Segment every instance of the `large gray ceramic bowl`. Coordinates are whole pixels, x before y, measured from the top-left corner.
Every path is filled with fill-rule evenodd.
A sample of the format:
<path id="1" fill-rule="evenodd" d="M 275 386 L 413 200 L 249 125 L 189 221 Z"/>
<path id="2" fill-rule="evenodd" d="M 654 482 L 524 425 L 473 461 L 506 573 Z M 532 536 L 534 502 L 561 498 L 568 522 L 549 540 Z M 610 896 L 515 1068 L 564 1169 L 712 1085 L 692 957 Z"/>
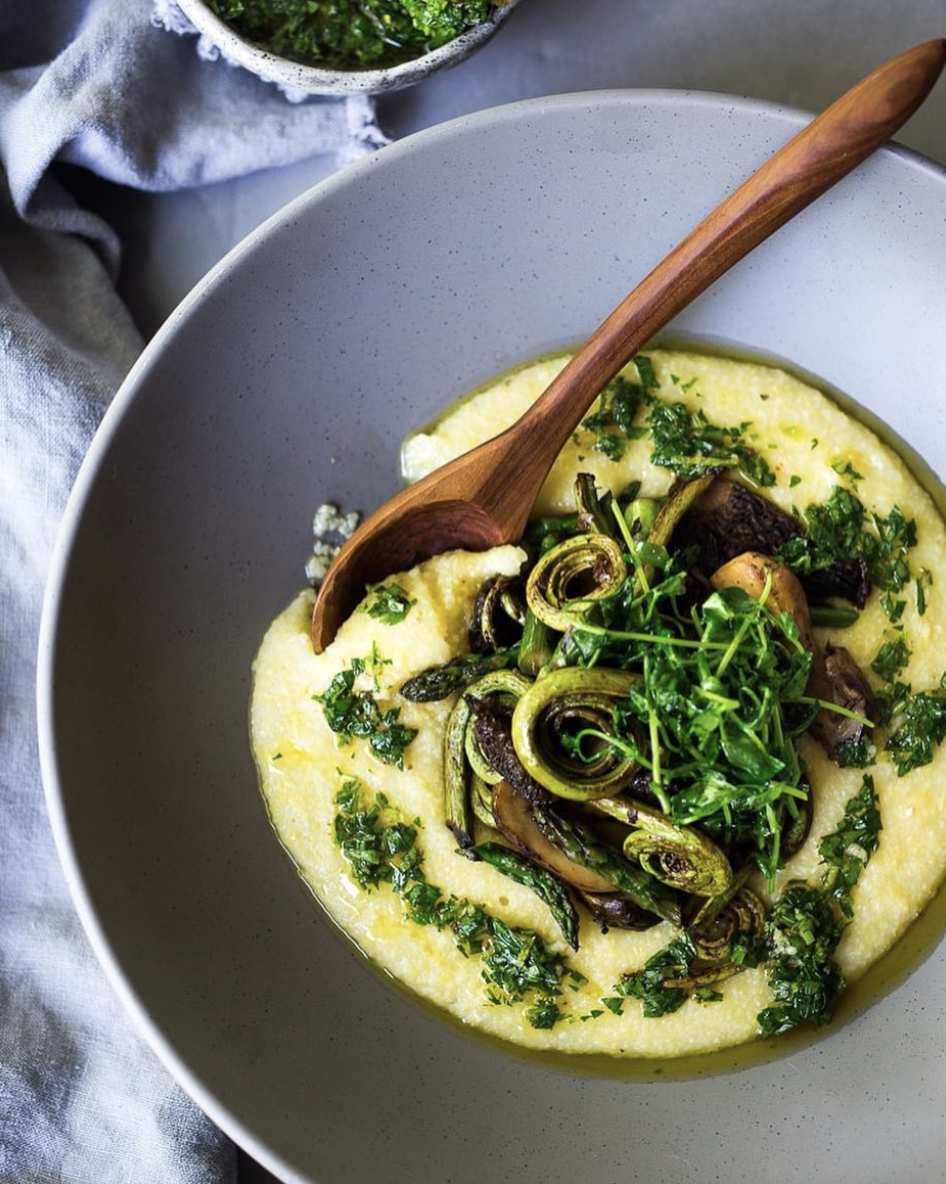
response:
<path id="1" fill-rule="evenodd" d="M 258 795 L 246 728 L 251 660 L 266 625 L 301 585 L 313 508 L 329 498 L 369 510 L 398 488 L 398 446 L 405 432 L 484 379 L 539 353 L 577 342 L 712 205 L 803 125 L 801 113 L 708 94 L 623 92 L 560 96 L 492 110 L 427 131 L 348 168 L 289 206 L 227 257 L 169 319 L 122 387 L 81 472 L 59 545 L 44 618 L 39 696 L 44 770 L 53 825 L 79 912 L 115 987 L 173 1074 L 226 1131 L 284 1180 L 338 1184 L 460 1184 L 705 1181 L 894 1184 L 941 1178 L 946 1156 L 946 949 L 927 947 L 942 923 L 939 903 L 904 942 L 911 959 L 929 953 L 908 978 L 889 963 L 875 979 L 893 990 L 817 1039 L 786 1046 L 787 1056 L 756 1062 L 712 1060 L 677 1073 L 613 1076 L 526 1058 L 459 1031 L 378 977 L 325 921 L 272 836 Z M 882 151 L 712 288 L 673 327 L 674 332 L 784 359 L 853 397 L 946 473 L 946 175 L 896 146 Z"/>

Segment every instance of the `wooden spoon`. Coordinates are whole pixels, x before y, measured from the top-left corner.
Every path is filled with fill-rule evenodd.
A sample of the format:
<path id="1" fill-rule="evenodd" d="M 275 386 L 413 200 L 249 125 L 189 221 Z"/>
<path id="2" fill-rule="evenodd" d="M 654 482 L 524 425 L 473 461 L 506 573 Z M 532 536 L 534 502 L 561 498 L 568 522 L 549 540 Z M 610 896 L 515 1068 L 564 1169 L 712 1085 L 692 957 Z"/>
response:
<path id="1" fill-rule="evenodd" d="M 318 595 L 312 618 L 312 644 L 320 653 L 364 594 L 367 585 L 439 553 L 454 549 L 481 550 L 520 539 L 541 487 L 556 456 L 606 383 L 667 323 L 730 267 L 888 140 L 924 100 L 946 63 L 946 39 L 933 39 L 899 55 L 870 74 L 818 116 L 711 213 L 622 301 L 573 357 L 533 406 L 508 430 L 440 468 L 387 502 L 359 527 L 334 560 Z"/>

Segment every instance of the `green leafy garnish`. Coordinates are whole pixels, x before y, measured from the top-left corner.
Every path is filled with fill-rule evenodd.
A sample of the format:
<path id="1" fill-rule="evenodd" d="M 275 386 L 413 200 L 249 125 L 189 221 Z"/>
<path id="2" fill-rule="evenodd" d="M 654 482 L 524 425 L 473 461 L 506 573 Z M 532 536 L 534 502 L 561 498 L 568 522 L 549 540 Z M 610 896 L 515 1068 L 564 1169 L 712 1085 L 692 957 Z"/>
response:
<path id="1" fill-rule="evenodd" d="M 871 663 L 871 669 L 888 682 L 893 682 L 897 675 L 901 671 L 908 665 L 911 653 L 904 634 L 899 631 L 895 636 L 884 641 L 879 649 L 877 654 Z"/>
<path id="2" fill-rule="evenodd" d="M 431 46 L 441 45 L 458 36 L 473 24 L 486 20 L 493 6 L 493 0 L 400 0 L 401 6 L 406 10 L 418 31 L 429 39 Z"/>
<path id="3" fill-rule="evenodd" d="M 899 724 L 887 740 L 886 749 L 893 760 L 900 776 L 931 762 L 936 748 L 946 737 L 946 696 L 941 688 L 928 692 L 924 691 L 913 693 L 906 688 L 906 692 L 893 706 L 892 711 L 900 720 Z"/>
<path id="4" fill-rule="evenodd" d="M 759 932 L 736 931 L 730 935 L 727 954 L 722 960 L 708 962 L 702 958 L 691 934 L 685 928 L 667 945 L 650 957 L 641 970 L 625 974 L 612 989 L 613 994 L 602 999 L 602 1003 L 616 1014 L 622 1014 L 624 1000 L 630 997 L 639 999 L 644 1018 L 658 1018 L 676 1011 L 691 997 L 700 1003 L 719 1002 L 724 995 L 712 985 L 712 980 L 726 978 L 740 968 L 744 969 L 758 965 L 765 952 Z"/>
<path id="5" fill-rule="evenodd" d="M 387 884 L 402 899 L 408 921 L 451 931 L 462 955 L 481 958 L 488 1001 L 496 1005 L 529 1004 L 526 1017 L 533 1028 L 550 1028 L 567 1016 L 558 1003 L 565 986 L 578 987 L 585 978 L 567 963 L 565 956 L 548 948 L 540 936 L 529 929 L 513 927 L 491 914 L 483 906 L 444 892 L 426 879 L 418 837 L 419 821 L 404 823 L 385 795 L 377 794 L 369 804 L 362 784 L 357 778 L 345 778 L 335 797 L 334 839 L 348 862 L 353 880 L 367 892 Z"/>
<path id="6" fill-rule="evenodd" d="M 788 887 L 774 903 L 767 926 L 767 939 L 771 952 L 767 965 L 767 979 L 777 1002 L 759 1012 L 758 1021 L 761 1033 L 766 1036 L 776 1035 L 805 1022 L 823 1025 L 829 1022 L 836 997 L 846 984 L 833 955 L 844 928 L 844 921 L 838 917 L 829 894 L 802 883 L 796 883 Z"/>
<path id="7" fill-rule="evenodd" d="M 881 605 L 891 624 L 897 624 L 900 620 L 906 607 L 906 601 L 893 595 L 891 592 L 885 592 L 881 598 Z"/>
<path id="8" fill-rule="evenodd" d="M 652 441 L 651 463 L 670 469 L 685 481 L 712 471 L 727 468 L 737 469 L 760 487 L 774 485 L 775 476 L 767 462 L 747 440 L 748 422 L 732 427 L 721 427 L 710 422 L 701 409 L 691 410 L 684 402 L 663 402 L 655 393 L 659 384 L 652 362 L 645 354 L 634 359 L 640 381 L 634 382 L 621 374 L 604 388 L 595 411 L 583 421 L 583 427 L 596 435 L 595 448 L 615 460 L 622 459 L 630 441 L 642 438 L 649 433 Z M 682 390 L 690 389 L 696 379 L 682 384 L 675 375 L 672 381 Z"/>
<path id="9" fill-rule="evenodd" d="M 866 730 L 855 738 L 844 740 L 835 748 L 835 759 L 840 767 L 865 768 L 875 763 L 877 753 L 875 744 Z"/>
<path id="10" fill-rule="evenodd" d="M 640 668 L 644 677 L 629 691 L 626 704 L 616 714 L 618 740 L 602 733 L 593 737 L 597 744 L 617 747 L 649 771 L 651 789 L 677 825 L 697 824 L 717 841 L 746 848 L 770 882 L 781 863 L 781 833 L 808 793 L 794 736 L 809 724 L 817 705 L 805 695 L 812 657 L 800 644 L 797 628 L 787 614 L 775 615 L 766 605 L 735 586 L 712 593 L 697 609 L 677 609 L 682 586 L 676 559 L 649 551 L 658 573 L 653 586 L 629 599 L 620 596 L 601 606 L 602 625 L 576 621 L 571 632 L 581 647 L 583 664 Z"/>
<path id="11" fill-rule="evenodd" d="M 711 423 L 701 409 L 692 410 L 683 403 L 655 402 L 651 408 L 648 421 L 653 443 L 652 463 L 670 469 L 684 480 L 690 480 L 712 471 L 727 468 L 738 469 L 756 485 L 767 488 L 775 483 L 775 476 L 767 462 L 746 440 L 746 432 L 751 425 L 747 422 L 732 427 L 722 427 Z"/>
<path id="12" fill-rule="evenodd" d="M 839 458 L 832 462 L 831 467 L 839 476 L 846 477 L 853 485 L 862 480 L 864 475 L 857 471 L 849 460 L 843 460 Z"/>
<path id="13" fill-rule="evenodd" d="M 355 777 L 344 780 L 334 800 L 338 809 L 334 821 L 335 840 L 348 861 L 352 877 L 362 889 L 369 890 L 398 879 L 403 882 L 411 877 L 421 858 L 416 848 L 417 825 L 407 825 L 398 820 L 385 795 L 379 793 L 369 807 L 361 804 L 361 784 Z"/>
<path id="14" fill-rule="evenodd" d="M 822 874 L 822 882 L 829 893 L 836 899 L 845 918 L 853 918 L 852 892 L 864 867 L 878 846 L 881 827 L 881 819 L 872 776 L 864 775 L 859 793 L 847 802 L 844 816 L 836 830 L 824 836 L 818 844 L 818 851 L 825 868 Z"/>
<path id="15" fill-rule="evenodd" d="M 642 970 L 625 975 L 612 989 L 614 994 L 602 1000 L 616 1014 L 621 1014 L 624 998 L 632 997 L 641 1001 L 643 1015 L 647 1018 L 657 1018 L 678 1010 L 687 1000 L 689 992 L 681 986 L 668 986 L 666 981 L 687 977 L 690 973 L 690 966 L 697 956 L 696 948 L 689 934 L 683 929 L 674 940 L 649 958 Z"/>
<path id="16" fill-rule="evenodd" d="M 337 672 L 324 693 L 314 695 L 313 699 L 321 704 L 326 721 L 331 730 L 337 734 L 342 744 L 350 744 L 355 737 L 367 740 L 370 749 L 382 762 L 404 769 L 404 752 L 416 735 L 418 730 L 399 724 L 400 708 L 395 706 L 383 712 L 372 692 L 354 690 L 357 677 L 370 668 L 364 659 L 352 659 L 349 669 Z M 370 662 L 375 667 L 380 660 L 374 651 Z"/>
<path id="17" fill-rule="evenodd" d="M 861 874 L 878 845 L 881 819 L 872 777 L 864 775 L 859 792 L 847 802 L 844 815 L 837 829 L 819 840 L 818 851 L 824 865 L 821 889 L 799 882 L 791 883 L 774 902 L 766 928 L 767 978 L 777 1002 L 759 1013 L 758 1020 L 762 1035 L 775 1035 L 807 1021 L 821 1026 L 829 1022 L 835 1000 L 845 985 L 843 975 L 833 956 L 845 928 L 853 913 L 852 894 Z"/>
<path id="18" fill-rule="evenodd" d="M 370 589 L 371 600 L 364 605 L 361 611 L 387 625 L 397 624 L 404 620 L 413 606 L 417 603 L 416 598 L 411 598 L 405 590 L 394 582 L 388 585 L 380 585 Z"/>
<path id="19" fill-rule="evenodd" d="M 780 557 L 800 575 L 826 570 L 839 562 L 861 559 L 865 562 L 875 585 L 884 590 L 898 592 L 913 579 L 907 555 L 916 542 L 915 520 L 908 520 L 896 505 L 885 518 L 874 512 L 869 514 L 858 497 L 848 489 L 837 485 L 827 502 L 811 504 L 805 509 L 806 533 L 788 540 L 780 549 Z"/>
<path id="20" fill-rule="evenodd" d="M 844 987 L 844 978 L 833 956 L 846 925 L 853 915 L 852 894 L 861 874 L 878 845 L 881 821 L 873 780 L 865 774 L 859 792 L 849 800 L 837 829 L 821 838 L 818 849 L 823 863 L 822 888 L 794 881 L 777 897 L 761 935 L 757 932 L 735 933 L 729 943 L 728 961 L 743 968 L 763 964 L 776 1002 L 757 1015 L 761 1034 L 771 1036 L 806 1022 L 827 1024 L 837 995 Z M 644 1017 L 657 1018 L 677 1010 L 690 998 L 709 1003 L 722 997 L 708 981 L 698 981 L 702 967 L 692 936 L 685 929 L 670 943 L 650 958 L 641 970 L 626 975 L 601 1002 L 613 1012 L 621 1015 L 625 998 L 639 998 Z"/>
<path id="21" fill-rule="evenodd" d="M 468 952 L 479 954 L 483 961 L 487 998 L 496 1005 L 512 1005 L 524 1001 L 537 994 L 539 1007 L 527 1018 L 540 1020 L 536 1027 L 550 1027 L 564 1015 L 555 1003 L 566 976 L 566 963 L 564 957 L 550 950 L 535 931 L 513 927 L 479 907 L 471 906 L 463 913 L 463 922 L 455 925 L 458 935 L 466 942 Z"/>
<path id="22" fill-rule="evenodd" d="M 866 556 L 872 576 L 879 587 L 899 591 L 907 585 L 913 577 L 907 557 L 909 552 L 916 544 L 916 525 L 913 519 L 907 520 L 899 507 L 895 506 L 884 519 L 875 513 L 872 517 L 878 543 L 870 548 L 871 553 Z"/>
<path id="23" fill-rule="evenodd" d="M 636 358 L 641 381 L 637 383 L 620 374 L 606 386 L 600 395 L 596 410 L 583 421 L 583 427 L 596 435 L 595 449 L 616 461 L 622 459 L 631 440 L 642 438 L 646 433 L 646 427 L 636 423 L 639 412 L 651 399 L 650 390 L 657 382 L 648 358 Z"/>

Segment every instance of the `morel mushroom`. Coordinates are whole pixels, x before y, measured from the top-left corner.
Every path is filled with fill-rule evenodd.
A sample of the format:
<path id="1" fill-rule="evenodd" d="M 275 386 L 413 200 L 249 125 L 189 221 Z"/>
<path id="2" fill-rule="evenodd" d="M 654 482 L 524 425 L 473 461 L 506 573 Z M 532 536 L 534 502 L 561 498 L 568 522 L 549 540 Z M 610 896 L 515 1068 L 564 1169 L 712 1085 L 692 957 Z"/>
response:
<path id="1" fill-rule="evenodd" d="M 872 690 L 866 678 L 847 649 L 829 644 L 825 645 L 823 667 L 819 673 L 817 685 L 814 681 L 815 670 L 809 685 L 812 693 L 860 717 L 856 718 L 823 708 L 818 713 L 808 730 L 823 746 L 831 759 L 840 764 L 845 764 L 845 753 L 865 739 L 870 731 L 863 721 L 874 717 L 874 699 Z"/>
<path id="2" fill-rule="evenodd" d="M 696 546 L 699 566 L 704 573 L 711 573 L 741 554 L 749 551 L 775 555 L 786 542 L 805 533 L 800 522 L 763 495 L 734 480 L 720 478 L 713 482 L 691 507 L 678 528 L 676 542 L 679 547 Z M 862 609 L 871 590 L 870 576 L 864 559 L 853 558 L 836 562 L 824 569 L 806 574 L 800 579 L 807 596 L 815 601 L 839 596 Z"/>

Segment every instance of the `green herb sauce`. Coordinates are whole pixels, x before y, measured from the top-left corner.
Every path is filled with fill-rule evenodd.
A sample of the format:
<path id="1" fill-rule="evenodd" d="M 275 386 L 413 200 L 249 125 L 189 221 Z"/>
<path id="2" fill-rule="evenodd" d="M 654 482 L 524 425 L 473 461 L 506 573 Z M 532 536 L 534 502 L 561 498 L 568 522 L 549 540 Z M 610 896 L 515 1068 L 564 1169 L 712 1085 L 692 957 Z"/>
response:
<path id="1" fill-rule="evenodd" d="M 425 878 L 422 853 L 417 843 L 420 820 L 405 824 L 384 794 L 376 794 L 373 801 L 366 803 L 363 785 L 355 778 L 346 778 L 336 796 L 335 839 L 349 863 L 352 877 L 367 892 L 388 883 L 404 904 L 406 918 L 416 924 L 450 930 L 462 955 L 482 959 L 486 998 L 494 1005 L 527 1004 L 526 1020 L 536 1029 L 549 1029 L 565 1017 L 558 1000 L 566 986 L 575 986 L 584 981 L 582 974 L 569 967 L 565 957 L 547 947 L 540 936 L 531 930 L 510 926 L 474 902 L 444 892 Z"/>
<path id="2" fill-rule="evenodd" d="M 634 358 L 640 380 L 637 384 L 621 374 L 608 384 L 599 398 L 596 410 L 583 421 L 582 427 L 596 435 L 594 448 L 614 460 L 622 459 L 629 442 L 650 435 L 653 443 L 652 463 L 670 469 L 683 480 L 692 480 L 708 472 L 730 468 L 740 471 L 761 488 L 775 484 L 775 477 L 767 462 L 747 440 L 748 422 L 723 428 L 710 422 L 701 410 L 692 411 L 683 403 L 662 400 L 655 392 L 659 386 L 652 363 L 645 354 Z M 675 380 L 682 390 L 688 390 L 694 382 L 682 384 Z"/>
<path id="3" fill-rule="evenodd" d="M 404 751 L 417 735 L 416 730 L 399 723 L 400 707 L 392 707 L 383 712 L 376 701 L 377 680 L 376 669 L 383 661 L 375 648 L 369 659 L 353 659 L 349 668 L 336 674 L 323 694 L 315 694 L 312 698 L 322 706 L 326 721 L 343 745 L 351 744 L 356 737 L 366 740 L 372 752 L 384 763 L 404 769 Z M 358 677 L 367 673 L 373 677 L 373 690 L 358 691 L 354 688 Z"/>
<path id="4" fill-rule="evenodd" d="M 208 0 L 211 9 L 240 36 L 277 56 L 304 64 L 339 69 L 381 69 L 409 61 L 458 37 L 462 33 L 488 19 L 495 5 L 489 0 Z"/>
<path id="5" fill-rule="evenodd" d="M 381 585 L 371 589 L 372 600 L 361 609 L 369 615 L 385 624 L 392 625 L 400 623 L 408 614 L 411 608 L 416 602 L 396 583 Z"/>

